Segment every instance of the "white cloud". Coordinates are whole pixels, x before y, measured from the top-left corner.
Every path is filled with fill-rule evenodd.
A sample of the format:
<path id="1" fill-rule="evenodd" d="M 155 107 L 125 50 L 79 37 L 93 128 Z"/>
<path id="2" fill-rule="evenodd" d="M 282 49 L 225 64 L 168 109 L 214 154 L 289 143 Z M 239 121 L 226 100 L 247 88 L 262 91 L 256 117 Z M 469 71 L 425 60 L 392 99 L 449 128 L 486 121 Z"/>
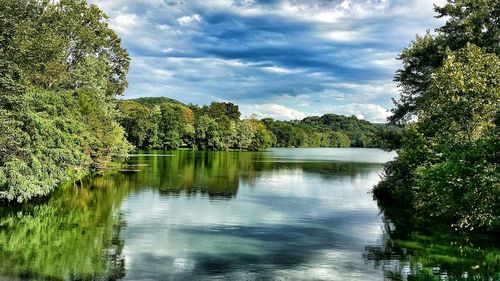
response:
<path id="1" fill-rule="evenodd" d="M 154 77 L 157 81 L 167 80 L 171 78 L 173 75 L 174 74 L 170 71 L 165 70 L 161 69 L 155 69 L 151 71 Z"/>
<path id="2" fill-rule="evenodd" d="M 262 69 L 267 72 L 279 74 L 290 74 L 295 72 L 293 70 L 281 67 L 274 66 L 271 66 L 267 67 L 263 67 Z"/>
<path id="3" fill-rule="evenodd" d="M 370 1 L 324 1 L 297 0 L 293 1 L 282 1 L 271 9 L 256 4 L 243 6 L 234 5 L 225 8 L 233 13 L 245 16 L 278 16 L 299 21 L 313 23 L 320 37 L 337 42 L 345 43 L 352 42 L 380 41 L 387 40 L 389 35 L 400 37 L 401 35 L 412 36 L 417 33 L 422 33 L 428 28 L 432 29 L 432 25 L 422 28 L 422 19 L 429 23 L 439 21 L 434 18 L 433 4 L 442 5 L 446 0 L 418 0 L 390 1 L 386 0 Z M 401 30 L 396 26 L 391 29 L 387 29 L 383 37 L 373 36 L 381 33 L 376 25 L 371 26 L 372 21 L 376 22 L 385 19 L 391 19 L 405 17 L 407 21 Z"/>
<path id="4" fill-rule="evenodd" d="M 244 71 L 244 69 L 250 66 L 250 65 L 239 60 L 234 60 L 214 58 L 199 58 L 177 57 L 169 57 L 162 60 L 161 64 L 168 65 L 170 69 L 175 69 L 176 75 L 183 77 L 188 77 L 201 80 L 208 82 L 211 80 L 215 81 L 221 81 L 221 79 L 225 79 L 224 83 L 217 82 L 217 83 L 229 85 L 228 77 L 234 77 L 240 71 Z"/>
<path id="5" fill-rule="evenodd" d="M 163 51 L 161 52 L 168 53 L 172 52 L 175 50 L 172 48 L 165 48 L 161 50 Z"/>
<path id="6" fill-rule="evenodd" d="M 388 12 L 389 5 L 384 1 L 343 1 L 339 2 L 335 1 L 330 2 L 322 1 L 283 1 L 273 13 L 275 14 L 308 22 L 313 22 L 325 24 L 334 24 L 341 23 L 346 19 L 353 20 L 357 20 L 370 17 L 375 15 L 379 16 Z"/>
<path id="7" fill-rule="evenodd" d="M 178 23 L 181 25 L 188 25 L 193 23 L 200 22 L 202 19 L 200 15 L 199 14 L 195 14 L 191 16 L 184 16 L 177 19 Z"/>
<path id="8" fill-rule="evenodd" d="M 112 18 L 110 22 L 110 26 L 116 31 L 121 34 L 127 34 L 131 32 L 131 31 L 139 26 L 141 20 L 137 15 L 133 14 L 118 13 L 118 15 Z"/>
<path id="9" fill-rule="evenodd" d="M 347 50 L 334 54 L 333 57 L 341 64 L 347 67 L 358 69 L 376 69 L 387 73 L 392 76 L 395 71 L 401 66 L 401 62 L 396 59 L 398 52 L 386 50 L 382 50 L 371 48 L 363 48 L 358 50 L 359 56 L 353 56 L 352 53 Z"/>
<path id="10" fill-rule="evenodd" d="M 158 29 L 163 31 L 171 29 L 169 28 L 171 27 L 165 24 L 161 24 L 157 25 L 157 27 Z"/>
<path id="11" fill-rule="evenodd" d="M 323 107 L 324 111 L 342 115 L 351 116 L 353 115 L 360 119 L 364 119 L 372 122 L 383 123 L 387 122 L 387 118 L 390 114 L 386 109 L 380 106 L 375 104 L 361 103 L 352 103 L 347 105 L 327 106 Z"/>
<path id="12" fill-rule="evenodd" d="M 279 104 L 273 103 L 264 103 L 266 104 L 246 105 L 240 105 L 240 109 L 242 113 L 242 116 L 247 117 L 253 114 L 257 115 L 257 118 L 261 119 L 262 118 L 271 118 L 279 120 L 289 120 L 302 119 L 306 117 L 305 113 Z"/>
<path id="13" fill-rule="evenodd" d="M 304 94 L 293 96 L 288 94 L 284 94 L 284 95 L 278 97 L 278 99 L 282 101 L 286 101 L 288 103 L 298 105 L 304 107 L 310 107 L 311 97 L 312 96 Z"/>
<path id="14" fill-rule="evenodd" d="M 349 100 L 353 102 L 357 102 L 366 103 L 371 101 L 374 99 L 385 99 L 389 101 L 391 97 L 396 97 L 398 94 L 398 90 L 396 84 L 389 80 L 384 81 L 368 83 L 328 83 L 328 89 L 320 93 L 320 97 L 325 98 L 340 98 Z"/>
<path id="15" fill-rule="evenodd" d="M 398 69 L 401 65 L 401 64 L 395 57 L 393 58 L 381 59 L 377 59 L 373 60 L 370 62 L 373 67 L 384 68 L 389 70 L 392 72 L 396 69 Z"/>
<path id="16" fill-rule="evenodd" d="M 333 41 L 340 42 L 351 42 L 361 40 L 366 40 L 366 38 L 363 33 L 356 31 L 342 31 L 338 30 L 340 31 L 335 31 L 327 32 L 327 33 L 323 35 L 323 37 Z"/>

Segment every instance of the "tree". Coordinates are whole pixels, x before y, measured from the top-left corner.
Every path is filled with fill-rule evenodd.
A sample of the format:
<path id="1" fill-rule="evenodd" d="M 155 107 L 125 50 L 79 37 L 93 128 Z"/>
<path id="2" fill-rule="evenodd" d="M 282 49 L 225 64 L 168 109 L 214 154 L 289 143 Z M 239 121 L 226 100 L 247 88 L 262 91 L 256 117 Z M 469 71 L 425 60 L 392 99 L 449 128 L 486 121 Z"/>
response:
<path id="1" fill-rule="evenodd" d="M 392 111 L 393 115 L 388 120 L 394 123 L 404 123 L 412 119 L 420 109 L 421 101 L 426 94 L 430 84 L 431 74 L 441 65 L 446 57 L 447 48 L 453 51 L 461 49 L 468 43 L 472 43 L 490 52 L 500 55 L 500 47 L 498 43 L 498 37 L 500 33 L 500 2 L 495 0 L 449 0 L 443 7 L 435 7 L 438 17 L 447 17 L 447 22 L 443 27 L 436 29 L 436 36 L 428 33 L 424 36 L 418 36 L 402 53 L 399 57 L 403 64 L 403 68 L 397 71 L 394 79 L 401 90 L 400 99 L 394 102 L 396 106 Z"/>
<path id="2" fill-rule="evenodd" d="M 120 41 L 116 34 L 107 26 L 106 15 L 95 6 L 79 0 L 46 1 L 24 0 L 0 0 L 0 87 L 0 146 L 0 198 L 22 201 L 35 196 L 45 195 L 63 181 L 75 176 L 80 176 L 90 169 L 104 168 L 113 159 L 126 153 L 130 148 L 124 137 L 124 130 L 116 123 L 115 95 L 121 94 L 126 86 L 126 75 L 129 64 L 128 54 L 120 45 Z"/>
<path id="3" fill-rule="evenodd" d="M 121 47 L 119 37 L 107 26 L 107 16 L 95 5 L 89 5 L 83 0 L 65 0 L 56 2 L 27 0 L 16 1 L 12 0 L 2 0 L 0 6 L 0 13 L 4 16 L 0 23 L 2 55 L 23 70 L 24 78 L 24 83 L 49 89 L 58 89 L 62 87 L 69 89 L 79 88 L 79 81 L 67 80 L 69 69 L 69 73 L 89 57 L 96 58 L 107 66 L 105 91 L 109 97 L 122 93 L 127 85 L 126 76 L 129 65 L 129 57 L 126 51 Z"/>
<path id="4" fill-rule="evenodd" d="M 119 110 L 121 114 L 118 119 L 120 124 L 125 130 L 127 133 L 127 140 L 135 146 L 138 147 L 142 147 L 151 128 L 151 120 L 149 120 L 150 110 L 145 106 L 141 104 L 134 101 L 127 100 L 118 102 Z"/>
<path id="5" fill-rule="evenodd" d="M 385 168 L 385 179 L 375 188 L 375 195 L 382 200 L 385 198 L 400 204 L 410 204 L 423 224 L 441 222 L 451 223 L 456 228 L 473 230 L 478 228 L 490 230 L 500 229 L 500 201 L 500 183 L 498 163 L 498 120 L 500 104 L 500 61 L 497 55 L 486 53 L 476 46 L 468 43 L 465 48 L 454 52 L 448 51 L 444 64 L 433 73 L 425 98 L 421 102 L 417 123 L 411 126 L 405 131 L 402 148 L 397 159 Z"/>
<path id="6" fill-rule="evenodd" d="M 195 130 L 196 130 L 196 140 L 197 148 L 203 150 L 224 150 L 228 148 L 223 142 L 221 137 L 221 133 L 217 123 L 214 119 L 206 116 L 202 116 L 197 119 Z"/>
<path id="7" fill-rule="evenodd" d="M 194 147 L 195 143 L 195 115 L 193 111 L 188 107 L 183 106 L 185 107 L 182 107 L 185 123 L 183 127 L 182 138 L 183 145 L 189 147 Z"/>
<path id="8" fill-rule="evenodd" d="M 238 106 L 232 103 L 228 102 L 212 102 L 209 106 L 205 106 L 202 108 L 203 114 L 205 114 L 214 119 L 219 121 L 223 118 L 226 117 L 230 120 L 238 121 L 240 119 L 241 115 L 240 111 Z"/>
<path id="9" fill-rule="evenodd" d="M 500 198 L 500 180 L 495 148 L 491 146 L 491 138 L 496 135 L 494 119 L 498 114 L 500 106 L 500 61 L 496 55 L 486 54 L 476 46 L 468 44 L 465 48 L 449 54 L 442 66 L 432 77 L 431 85 L 422 109 L 417 127 L 432 154 L 431 159 L 416 169 L 416 186 L 418 190 L 415 204 L 417 209 L 441 217 L 448 218 L 461 228 L 485 228 L 500 227 L 499 211 L 500 205 L 497 199 Z"/>
<path id="10" fill-rule="evenodd" d="M 340 132 L 331 132 L 324 135 L 323 143 L 323 146 L 328 147 L 342 147 L 342 148 L 351 146 L 350 145 L 350 140 L 348 136 Z"/>
<path id="11" fill-rule="evenodd" d="M 454 0 L 447 3 L 441 7 L 437 6 L 435 10 L 438 14 L 438 18 L 448 17 L 448 19 L 445 25 L 437 29 L 441 33 L 445 35 L 447 42 L 447 46 L 452 50 L 457 50 L 463 48 L 466 44 L 470 43 L 480 47 L 489 53 L 500 55 L 500 45 L 498 41 L 498 37 L 500 33 L 500 27 L 499 23 L 500 17 L 500 3 L 495 0 Z"/>
<path id="12" fill-rule="evenodd" d="M 151 123 L 147 138 L 146 138 L 144 146 L 140 148 L 147 148 L 152 149 L 156 148 L 159 149 L 163 147 L 163 146 L 162 142 L 160 138 L 161 134 L 160 129 L 160 122 L 162 114 L 161 110 L 159 105 L 155 105 L 149 108 L 150 112 L 149 118 Z"/>
<path id="13" fill-rule="evenodd" d="M 271 146 L 275 141 L 275 137 L 271 132 L 267 130 L 266 126 L 260 121 L 254 118 L 252 118 L 251 120 L 250 118 L 251 125 L 253 132 L 253 136 L 252 141 L 248 149 L 251 150 L 256 151 L 263 150 Z"/>
<path id="14" fill-rule="evenodd" d="M 160 104 L 161 114 L 161 118 L 159 122 L 160 133 L 160 137 L 162 145 L 164 149 L 176 149 L 182 145 L 182 136 L 184 132 L 184 127 L 186 123 L 185 116 L 183 110 L 181 106 L 167 103 Z"/>
<path id="15" fill-rule="evenodd" d="M 251 146 L 254 139 L 255 131 L 253 126 L 252 121 L 247 119 L 240 122 L 239 123 L 236 129 L 236 131 L 235 148 L 236 148 L 240 150 L 245 150 L 250 149 Z"/>
<path id="16" fill-rule="evenodd" d="M 404 67 L 397 71 L 395 78 L 401 90 L 401 95 L 389 121 L 404 123 L 416 116 L 419 121 L 408 125 L 401 139 L 401 148 L 396 159 L 385 166 L 383 179 L 374 189 L 374 194 L 385 211 L 386 216 L 394 218 L 395 225 L 404 226 L 406 222 L 419 226 L 447 224 L 459 229 L 480 229 L 494 231 L 500 229 L 499 215 L 500 180 L 498 166 L 499 112 L 499 63 L 500 47 L 498 43 L 500 12 L 500 2 L 493 0 L 449 0 L 444 6 L 434 8 L 440 17 L 447 17 L 446 24 L 436 30 L 437 34 L 418 37 L 400 56 Z M 397 217 L 390 214 L 395 211 L 406 214 L 403 220 L 396 221 Z"/>

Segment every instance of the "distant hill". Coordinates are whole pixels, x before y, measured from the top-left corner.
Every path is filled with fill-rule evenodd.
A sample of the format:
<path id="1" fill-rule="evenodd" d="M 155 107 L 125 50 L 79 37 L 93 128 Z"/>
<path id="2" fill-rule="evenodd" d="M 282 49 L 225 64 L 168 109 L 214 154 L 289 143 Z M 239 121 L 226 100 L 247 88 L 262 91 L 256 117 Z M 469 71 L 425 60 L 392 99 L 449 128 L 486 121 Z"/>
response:
<path id="1" fill-rule="evenodd" d="M 345 116 L 333 114 L 326 114 L 322 116 L 313 116 L 307 117 L 301 120 L 283 121 L 278 121 L 268 118 L 262 120 L 271 132 L 276 135 L 277 143 L 274 145 L 282 147 L 370 147 L 383 148 L 394 148 L 398 147 L 402 131 L 401 127 L 386 124 L 374 123 L 360 119 L 354 116 Z"/>
<path id="2" fill-rule="evenodd" d="M 326 114 L 320 117 L 316 116 L 306 117 L 299 123 L 322 129 L 329 129 L 331 130 L 345 133 L 351 140 L 351 146 L 361 146 L 378 147 L 383 146 L 380 142 L 392 134 L 392 138 L 396 137 L 402 133 L 402 127 L 381 123 L 375 123 L 352 116 L 345 116 L 333 114 Z"/>
<path id="3" fill-rule="evenodd" d="M 148 107 L 156 105 L 160 105 L 164 103 L 174 104 L 181 105 L 185 106 L 185 104 L 177 100 L 165 97 L 140 97 L 142 98 L 130 99 L 130 100 L 138 102 Z"/>

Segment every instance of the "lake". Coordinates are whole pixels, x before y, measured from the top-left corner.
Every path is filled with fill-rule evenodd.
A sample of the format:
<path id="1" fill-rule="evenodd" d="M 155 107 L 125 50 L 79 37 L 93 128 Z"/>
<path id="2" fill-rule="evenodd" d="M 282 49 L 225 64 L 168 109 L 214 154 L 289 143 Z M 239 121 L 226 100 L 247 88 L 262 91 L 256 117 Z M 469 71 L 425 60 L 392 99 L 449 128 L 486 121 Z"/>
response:
<path id="1" fill-rule="evenodd" d="M 393 225 L 384 217 L 370 193 L 371 188 L 379 181 L 384 164 L 396 155 L 375 149 L 350 149 L 273 149 L 259 152 L 140 151 L 130 157 L 122 168 L 105 172 L 62 187 L 49 197 L 21 205 L 0 208 L 0 280 L 412 280 L 417 277 L 421 280 L 500 280 L 500 252 L 495 239 L 450 233 L 442 235 L 407 234 L 404 238 L 391 236 Z"/>

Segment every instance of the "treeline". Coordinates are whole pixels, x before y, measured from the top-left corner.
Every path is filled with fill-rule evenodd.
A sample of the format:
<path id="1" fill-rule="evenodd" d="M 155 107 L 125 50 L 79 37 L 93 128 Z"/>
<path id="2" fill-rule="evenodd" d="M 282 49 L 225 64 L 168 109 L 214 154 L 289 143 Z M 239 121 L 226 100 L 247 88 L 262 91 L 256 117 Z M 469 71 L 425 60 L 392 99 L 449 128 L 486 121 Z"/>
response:
<path id="1" fill-rule="evenodd" d="M 381 124 L 377 124 L 364 120 L 359 119 L 353 115 L 349 117 L 332 114 L 326 114 L 320 117 L 316 116 L 307 117 L 303 120 L 283 121 L 275 121 L 271 119 L 264 119 L 262 120 L 270 131 L 275 135 L 275 142 L 272 146 L 283 147 L 355 147 L 386 148 L 391 149 L 397 147 L 399 144 L 402 132 L 402 127 L 394 125 Z"/>
<path id="2" fill-rule="evenodd" d="M 96 6 L 81 0 L 44 1 L 32 0 L 0 0 L 0 199 L 23 201 L 49 192 L 64 180 L 82 175 L 91 169 L 105 168 L 116 156 L 126 154 L 131 147 L 125 138 L 124 130 L 116 121 L 115 96 L 121 94 L 127 85 L 126 76 L 129 65 L 129 56 L 120 44 L 120 40 L 107 24 L 107 16 Z"/>
<path id="3" fill-rule="evenodd" d="M 389 143 L 393 144 L 398 142 L 402 131 L 400 127 L 381 124 L 374 124 L 357 118 L 328 114 L 318 117 L 308 117 L 302 120 L 290 121 L 277 121 L 269 119 L 258 120 L 254 118 L 240 120 L 241 114 L 237 105 L 224 102 L 215 102 L 201 107 L 196 105 L 185 105 L 175 100 L 164 98 L 140 98 L 133 100 L 123 100 L 118 103 L 121 114 L 119 122 L 126 129 L 128 141 L 138 148 L 155 149 L 176 149 L 181 147 L 205 150 L 222 150 L 233 149 L 257 151 L 271 146 L 278 147 L 389 147 Z"/>
<path id="4" fill-rule="evenodd" d="M 400 55 L 403 66 L 396 74 L 395 78 L 401 90 L 401 97 L 397 102 L 391 118 L 393 122 L 404 122 L 418 116 L 418 121 L 407 125 L 402 138 L 402 146 L 396 159 L 386 165 L 383 180 L 374 188 L 374 193 L 388 218 L 399 228 L 413 227 L 434 228 L 440 227 L 467 230 L 500 231 L 500 172 L 499 168 L 500 134 L 500 45 L 498 40 L 500 32 L 500 1 L 494 0 L 449 0 L 444 6 L 434 8 L 439 16 L 447 19 L 446 24 L 437 29 L 436 33 L 418 37 Z M 402 214 L 408 214 L 400 220 Z"/>
<path id="5" fill-rule="evenodd" d="M 273 135 L 266 128 L 262 122 L 254 118 L 240 120 L 239 107 L 231 103 L 215 102 L 208 106 L 201 107 L 193 105 L 187 106 L 177 101 L 165 98 L 141 98 L 134 100 L 123 100 L 118 103 L 118 108 L 122 115 L 117 119 L 126 131 L 128 140 L 137 148 L 158 149 L 176 149 L 182 147 L 204 150 L 225 150 L 232 149 L 256 151 L 265 149 L 274 143 Z"/>

